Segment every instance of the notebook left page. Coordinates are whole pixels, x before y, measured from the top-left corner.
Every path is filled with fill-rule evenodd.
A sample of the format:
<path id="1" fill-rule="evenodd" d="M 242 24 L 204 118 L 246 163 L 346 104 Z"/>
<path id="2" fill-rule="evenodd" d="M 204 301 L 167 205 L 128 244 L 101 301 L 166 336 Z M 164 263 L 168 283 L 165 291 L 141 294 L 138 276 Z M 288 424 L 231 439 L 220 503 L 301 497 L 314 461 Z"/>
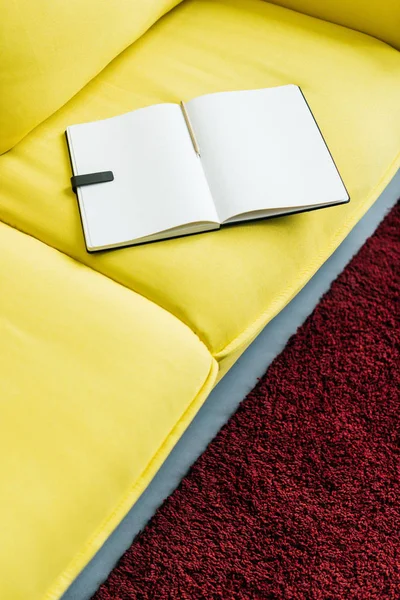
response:
<path id="1" fill-rule="evenodd" d="M 173 104 L 163 104 L 152 106 L 105 120 L 68 127 L 67 135 L 74 175 L 79 175 L 104 171 L 113 171 L 114 182 L 78 187 L 78 197 L 88 251 L 122 246 L 217 227 L 218 218 L 200 160 L 196 154 L 180 106 Z"/>

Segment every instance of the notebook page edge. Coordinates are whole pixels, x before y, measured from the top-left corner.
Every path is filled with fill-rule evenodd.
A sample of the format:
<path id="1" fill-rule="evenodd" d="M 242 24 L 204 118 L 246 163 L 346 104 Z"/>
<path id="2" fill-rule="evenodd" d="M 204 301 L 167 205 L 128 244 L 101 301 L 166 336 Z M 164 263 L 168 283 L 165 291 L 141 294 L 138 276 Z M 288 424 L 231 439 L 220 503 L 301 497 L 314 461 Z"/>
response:
<path id="1" fill-rule="evenodd" d="M 76 189 L 76 195 L 78 202 L 78 207 L 82 225 L 83 229 L 85 244 L 87 250 L 90 251 L 94 247 L 92 243 L 90 232 L 89 224 L 85 210 L 84 203 L 82 192 L 82 188 L 78 186 Z M 73 145 L 73 140 L 71 128 L 75 126 L 68 126 L 65 133 L 66 135 L 67 143 L 73 175 L 77 175 L 81 174 L 78 167 Z"/>

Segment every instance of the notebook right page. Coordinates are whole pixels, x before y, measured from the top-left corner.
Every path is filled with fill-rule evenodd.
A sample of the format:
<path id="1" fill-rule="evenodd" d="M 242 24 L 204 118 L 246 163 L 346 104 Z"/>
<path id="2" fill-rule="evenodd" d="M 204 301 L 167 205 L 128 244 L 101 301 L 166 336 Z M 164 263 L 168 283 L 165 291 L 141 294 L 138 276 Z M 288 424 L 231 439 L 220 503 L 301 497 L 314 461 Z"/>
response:
<path id="1" fill-rule="evenodd" d="M 262 216 L 261 211 L 276 214 L 348 201 L 348 194 L 312 114 L 298 86 L 287 85 L 280 87 L 246 91 L 216 93 L 199 97 L 187 103 L 187 108 L 200 148 L 202 162 L 221 223 L 242 217 Z"/>

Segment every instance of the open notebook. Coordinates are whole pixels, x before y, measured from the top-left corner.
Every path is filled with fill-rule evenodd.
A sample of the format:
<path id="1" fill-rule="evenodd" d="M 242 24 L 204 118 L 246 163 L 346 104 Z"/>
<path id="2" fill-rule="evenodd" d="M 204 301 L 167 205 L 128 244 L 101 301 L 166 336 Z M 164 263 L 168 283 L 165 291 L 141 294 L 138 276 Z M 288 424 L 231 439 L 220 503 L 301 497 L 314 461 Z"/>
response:
<path id="1" fill-rule="evenodd" d="M 184 104 L 159 104 L 101 121 L 70 126 L 66 131 L 81 216 L 88 252 L 158 240 L 217 229 L 223 225 L 330 206 L 348 201 L 349 197 L 342 180 L 300 88 L 293 84 L 274 88 L 245 91 L 215 93 L 196 98 Z M 89 185 L 81 176 L 110 171 L 114 179 Z"/>

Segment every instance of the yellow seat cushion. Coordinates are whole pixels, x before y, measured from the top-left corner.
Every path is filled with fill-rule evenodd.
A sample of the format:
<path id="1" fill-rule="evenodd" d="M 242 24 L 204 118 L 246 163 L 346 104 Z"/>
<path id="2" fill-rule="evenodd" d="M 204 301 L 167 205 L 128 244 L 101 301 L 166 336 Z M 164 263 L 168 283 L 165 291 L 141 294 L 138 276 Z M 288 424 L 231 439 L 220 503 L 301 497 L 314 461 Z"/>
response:
<path id="1" fill-rule="evenodd" d="M 0 297 L 0 443 L 1 465 L 0 490 L 0 600 L 51 600 L 59 597 L 103 543 L 147 485 L 208 394 L 215 381 L 217 366 L 207 349 L 187 327 L 161 308 L 36 240 L 0 223 L 0 279 L 2 286 Z"/>
<path id="2" fill-rule="evenodd" d="M 380 41 L 367 35 L 259 0 L 194 0 L 181 3 L 117 58 L 98 76 L 67 104 L 0 159 L 0 174 L 3 179 L 0 200 L 0 219 L 31 234 L 153 301 L 182 320 L 201 338 L 220 363 L 222 374 L 257 333 L 299 290 L 333 251 L 378 196 L 400 165 L 400 52 Z M 310 104 L 342 175 L 351 197 L 349 205 L 252 224 L 242 225 L 211 233 L 93 255 L 86 254 L 75 196 L 70 189 L 70 169 L 64 131 L 68 125 L 107 117 L 157 102 L 173 102 L 214 91 L 274 86 L 289 83 L 300 85 Z"/>

